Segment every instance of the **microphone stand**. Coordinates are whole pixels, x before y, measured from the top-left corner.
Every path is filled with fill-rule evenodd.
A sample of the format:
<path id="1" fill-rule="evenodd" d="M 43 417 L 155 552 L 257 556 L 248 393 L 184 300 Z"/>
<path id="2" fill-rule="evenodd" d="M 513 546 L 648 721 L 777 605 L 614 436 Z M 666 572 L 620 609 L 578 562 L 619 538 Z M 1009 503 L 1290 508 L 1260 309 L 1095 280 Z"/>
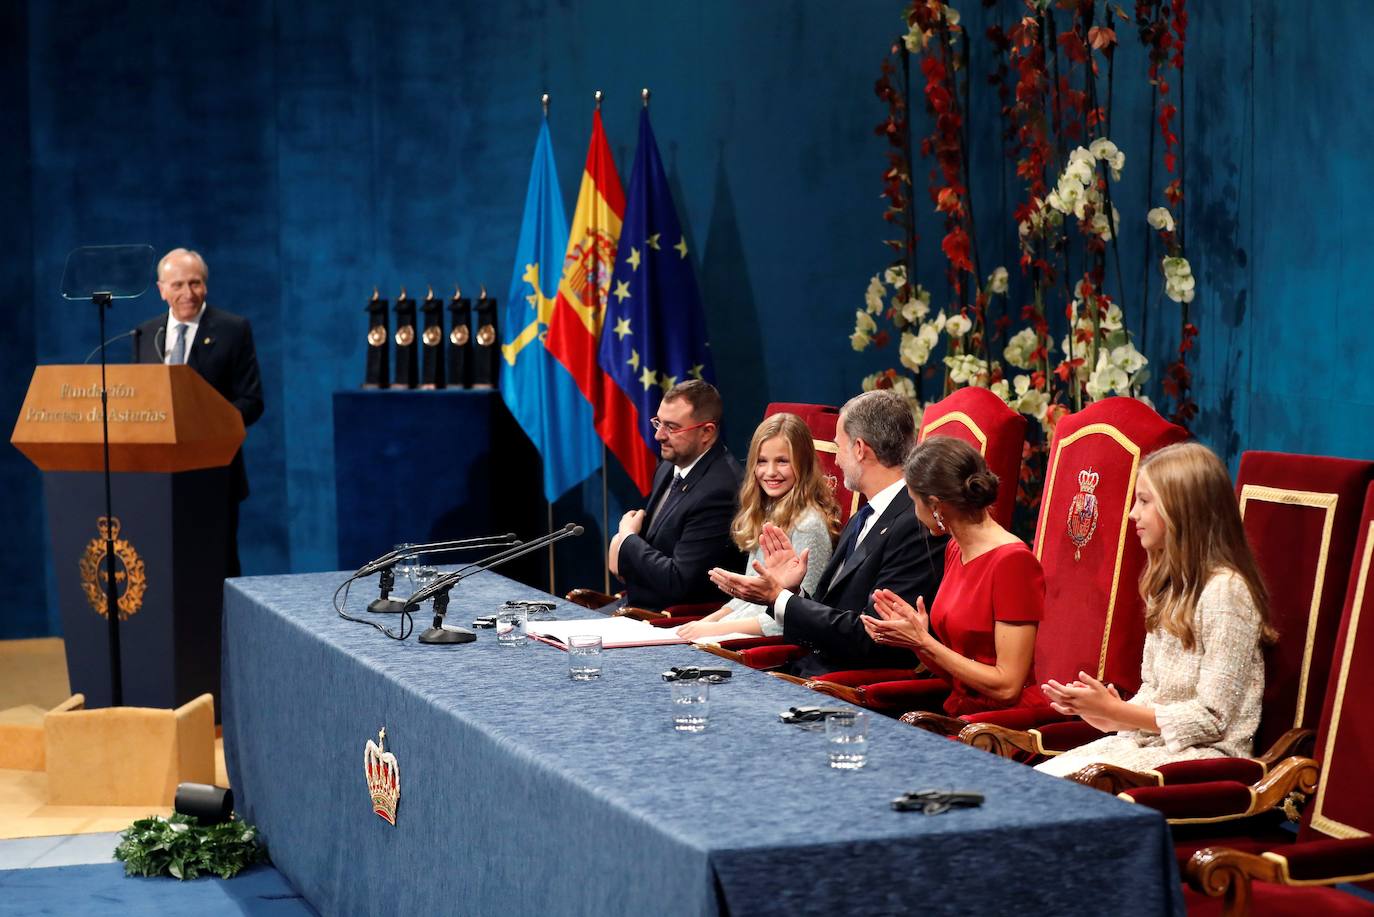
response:
<path id="1" fill-rule="evenodd" d="M 487 536 L 417 545 L 404 551 L 394 550 L 361 567 L 349 580 L 356 580 L 380 571 L 379 583 L 380 597 L 369 604 L 367 611 L 374 613 L 394 614 L 403 612 L 404 603 L 388 597 L 395 584 L 394 565 L 403 556 L 422 555 L 487 548 L 520 543 L 513 532 L 496 536 Z"/>
<path id="2" fill-rule="evenodd" d="M 111 706 L 118 707 L 123 705 L 122 684 L 122 667 L 119 624 L 118 585 L 116 579 L 114 534 L 109 440 L 106 342 L 105 311 L 112 306 L 112 292 L 94 292 L 89 299 L 96 306 L 99 318 L 101 385 L 102 443 L 105 510 L 106 609 L 111 687 Z"/>
<path id="3" fill-rule="evenodd" d="M 551 545 L 565 538 L 583 535 L 583 527 L 570 523 L 561 529 L 476 562 L 445 576 L 412 594 L 404 604 L 405 610 L 410 611 L 432 596 L 434 600 L 434 619 L 431 627 L 423 632 L 418 639 L 420 643 L 430 645 L 447 645 L 474 642 L 477 634 L 467 628 L 447 627 L 443 624 L 449 602 L 449 591 L 466 577 Z"/>

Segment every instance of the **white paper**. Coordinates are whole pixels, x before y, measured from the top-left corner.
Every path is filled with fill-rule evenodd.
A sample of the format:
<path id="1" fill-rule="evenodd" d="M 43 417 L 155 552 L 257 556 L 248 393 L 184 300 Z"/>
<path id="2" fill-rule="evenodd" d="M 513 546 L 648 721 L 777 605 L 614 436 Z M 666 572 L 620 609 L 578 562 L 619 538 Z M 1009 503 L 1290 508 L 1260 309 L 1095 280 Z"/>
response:
<path id="1" fill-rule="evenodd" d="M 656 645 L 683 644 L 690 642 L 677 636 L 674 629 L 656 627 L 647 622 L 627 617 L 609 617 L 571 621 L 529 622 L 527 628 L 529 633 L 536 634 L 566 644 L 570 637 L 576 635 L 596 635 L 602 638 L 603 646 L 609 648 L 631 644 L 652 644 Z"/>

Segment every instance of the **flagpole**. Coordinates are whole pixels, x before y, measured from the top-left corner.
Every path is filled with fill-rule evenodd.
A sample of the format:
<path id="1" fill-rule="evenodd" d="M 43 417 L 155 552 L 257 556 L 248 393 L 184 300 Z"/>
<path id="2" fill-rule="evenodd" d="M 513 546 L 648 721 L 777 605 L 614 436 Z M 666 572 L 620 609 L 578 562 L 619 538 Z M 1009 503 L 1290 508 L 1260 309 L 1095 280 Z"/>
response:
<path id="1" fill-rule="evenodd" d="M 555 560 L 554 545 L 551 543 L 548 547 L 549 577 L 549 594 L 556 595 L 555 588 Z M 547 501 L 547 532 L 553 532 L 553 505 L 552 501 Z"/>
<path id="2" fill-rule="evenodd" d="M 609 544 L 610 539 L 609 532 L 609 515 L 607 469 L 607 450 L 603 441 L 602 448 L 601 487 L 602 505 L 602 528 L 606 543 Z M 603 592 L 610 595 L 610 586 L 609 551 L 603 553 L 604 559 L 604 579 Z"/>

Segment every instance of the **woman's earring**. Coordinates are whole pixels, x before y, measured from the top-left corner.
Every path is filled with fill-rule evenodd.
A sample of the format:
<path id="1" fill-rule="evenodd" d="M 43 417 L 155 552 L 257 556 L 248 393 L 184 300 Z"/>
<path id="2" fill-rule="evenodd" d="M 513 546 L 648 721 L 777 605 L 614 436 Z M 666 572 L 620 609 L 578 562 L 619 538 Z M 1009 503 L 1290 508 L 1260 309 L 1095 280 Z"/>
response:
<path id="1" fill-rule="evenodd" d="M 934 510 L 934 517 L 937 527 L 941 531 L 945 531 L 946 527 L 942 516 L 939 510 Z"/>

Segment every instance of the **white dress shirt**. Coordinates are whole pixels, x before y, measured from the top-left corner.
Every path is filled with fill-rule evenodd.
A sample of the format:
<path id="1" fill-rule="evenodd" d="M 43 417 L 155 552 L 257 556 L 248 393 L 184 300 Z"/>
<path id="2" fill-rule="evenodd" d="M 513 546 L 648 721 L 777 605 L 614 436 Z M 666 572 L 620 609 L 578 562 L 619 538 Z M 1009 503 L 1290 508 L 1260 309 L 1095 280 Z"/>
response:
<path id="1" fill-rule="evenodd" d="M 873 528 L 878 519 L 885 511 L 899 492 L 905 488 L 904 478 L 899 479 L 878 492 L 869 501 L 872 511 L 859 533 L 854 545 L 855 551 Z M 788 600 L 795 594 L 790 590 L 782 589 L 773 603 L 773 614 L 775 622 L 781 627 L 783 621 L 784 611 Z"/>
<path id="2" fill-rule="evenodd" d="M 182 322 L 176 318 L 169 307 L 168 316 L 163 342 L 163 364 L 170 364 L 173 351 L 178 333 L 177 328 L 181 325 L 186 325 L 184 358 L 188 363 L 195 340 L 198 328 L 207 304 L 203 303 L 201 307 L 194 318 L 188 322 Z"/>

